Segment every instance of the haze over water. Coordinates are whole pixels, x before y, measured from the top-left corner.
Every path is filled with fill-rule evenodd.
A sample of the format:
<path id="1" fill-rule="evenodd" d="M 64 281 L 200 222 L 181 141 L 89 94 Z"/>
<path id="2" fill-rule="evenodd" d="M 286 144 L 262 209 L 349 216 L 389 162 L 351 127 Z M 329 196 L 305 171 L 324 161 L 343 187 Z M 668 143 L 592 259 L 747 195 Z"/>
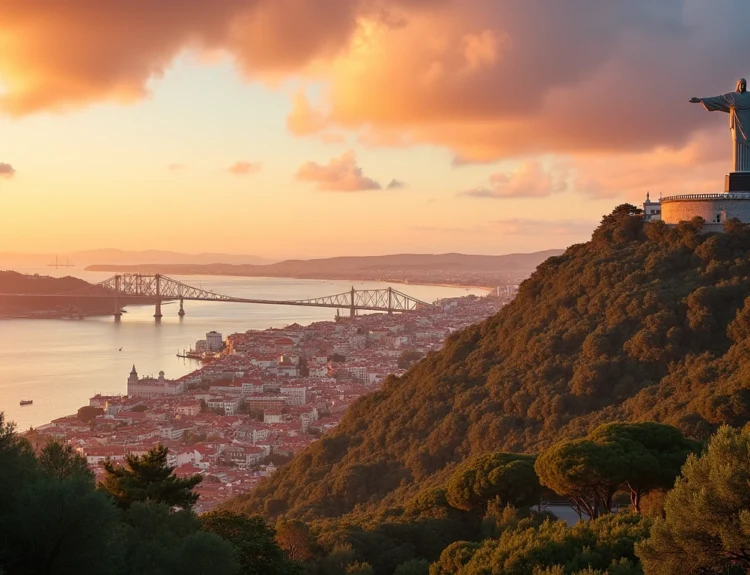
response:
<path id="1" fill-rule="evenodd" d="M 161 325 L 154 322 L 152 306 L 127 307 L 121 323 L 116 324 L 111 316 L 72 320 L 0 320 L 0 410 L 22 430 L 49 422 L 55 418 L 74 413 L 95 394 L 125 394 L 127 377 L 134 363 L 140 375 L 155 375 L 162 369 L 168 378 L 177 378 L 201 366 L 199 362 L 177 358 L 177 351 L 191 347 L 210 330 L 217 330 L 225 336 L 250 329 L 279 328 L 296 322 L 305 325 L 317 321 L 333 320 L 334 309 L 265 305 L 251 305 L 205 302 L 185 302 L 186 317 L 181 321 L 177 315 L 178 304 L 164 305 Z M 345 292 L 351 288 L 352 282 L 341 281 L 199 276 L 179 276 L 180 281 L 221 294 L 263 299 L 303 299 Z M 393 287 L 424 301 L 470 294 L 483 295 L 483 290 L 431 286 L 410 285 Z M 104 272 L 86 272 L 81 269 L 23 268 L 17 271 L 57 276 L 71 275 L 92 282 L 102 281 L 113 274 Z M 356 289 L 378 289 L 390 285 L 376 282 L 353 282 Z M 33 405 L 21 407 L 18 402 L 23 399 L 33 399 Z"/>

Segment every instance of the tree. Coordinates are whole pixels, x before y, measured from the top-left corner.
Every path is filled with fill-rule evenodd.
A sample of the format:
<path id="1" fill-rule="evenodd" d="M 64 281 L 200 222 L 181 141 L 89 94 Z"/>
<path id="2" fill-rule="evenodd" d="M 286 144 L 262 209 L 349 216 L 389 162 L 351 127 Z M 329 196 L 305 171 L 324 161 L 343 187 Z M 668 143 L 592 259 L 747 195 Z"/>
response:
<path id="1" fill-rule="evenodd" d="M 64 479 L 74 477 L 79 477 L 93 481 L 94 477 L 94 473 L 89 469 L 86 459 L 74 451 L 71 445 L 63 445 L 57 441 L 52 441 L 43 448 L 37 456 L 37 460 L 41 470 L 50 476 L 59 479 Z"/>
<path id="2" fill-rule="evenodd" d="M 10 513 L 0 513 L 0 532 L 5 531 L 0 539 L 0 560 L 9 573 L 21 575 L 49 574 L 70 575 L 100 575 L 111 573 L 117 551 L 111 544 L 111 537 L 117 526 L 117 509 L 104 494 L 96 492 L 91 481 L 81 476 L 61 479 L 51 476 L 39 477 L 23 486 L 18 495 L 16 504 Z"/>
<path id="3" fill-rule="evenodd" d="M 91 406 L 83 406 L 78 410 L 77 414 L 77 418 L 81 421 L 85 423 L 89 423 L 93 420 L 98 416 L 103 414 L 104 410 L 100 408 L 96 408 Z"/>
<path id="4" fill-rule="evenodd" d="M 424 559 L 414 559 L 401 564 L 397 567 L 393 575 L 429 575 L 429 562 Z"/>
<path id="5" fill-rule="evenodd" d="M 288 575 L 299 571 L 298 566 L 287 556 L 274 538 L 275 532 L 273 528 L 269 527 L 261 517 L 250 517 L 228 511 L 215 511 L 201 515 L 199 519 L 203 530 L 216 535 L 231 543 L 237 551 L 243 575 Z"/>
<path id="6" fill-rule="evenodd" d="M 645 575 L 666 575 L 676 573 L 695 575 L 707 573 L 745 573 L 750 569 L 750 460 L 750 432 L 736 430 L 724 425 L 711 440 L 707 450 L 702 456 L 690 455 L 674 488 L 667 496 L 665 508 L 666 517 L 655 522 L 649 539 L 637 546 L 637 553 L 643 563 Z"/>
<path id="7" fill-rule="evenodd" d="M 175 573 L 190 575 L 239 574 L 240 570 L 237 551 L 232 544 L 215 534 L 201 531 L 201 523 L 190 510 L 173 511 L 165 505 L 152 502 L 134 502 L 122 515 L 121 527 L 116 534 L 116 543 L 122 559 L 124 573 L 151 575 Z"/>
<path id="8" fill-rule="evenodd" d="M 537 503 L 542 490 L 534 467 L 534 458 L 530 456 L 498 452 L 476 457 L 465 462 L 454 472 L 447 484 L 447 500 L 453 507 L 467 511 L 477 508 L 485 509 L 490 501 L 498 499 L 502 505 L 509 504 L 516 507 L 522 507 Z"/>
<path id="9" fill-rule="evenodd" d="M 303 562 L 309 560 L 312 556 L 310 532 L 307 525 L 297 520 L 281 520 L 276 525 L 276 540 L 280 546 L 288 555 L 291 560 Z"/>
<path id="10" fill-rule="evenodd" d="M 397 365 L 399 369 L 408 369 L 413 364 L 421 359 L 425 356 L 422 352 L 415 350 L 404 350 L 398 358 Z"/>
<path id="11" fill-rule="evenodd" d="M 622 461 L 616 448 L 596 443 L 588 439 L 561 441 L 540 455 L 534 466 L 542 485 L 550 488 L 558 494 L 569 498 L 580 514 L 585 513 L 588 517 L 593 519 L 611 511 L 613 496 L 623 481 Z"/>
<path id="12" fill-rule="evenodd" d="M 105 461 L 103 465 L 106 474 L 104 480 L 98 483 L 98 487 L 112 497 L 120 508 L 126 509 L 135 501 L 151 501 L 164 504 L 170 507 L 190 508 L 197 502 L 198 494 L 193 492 L 193 488 L 202 481 L 202 476 L 197 474 L 186 478 L 179 478 L 173 474 L 174 468 L 167 464 L 168 449 L 159 444 L 144 455 L 138 456 L 130 454 L 126 456 L 126 467 L 115 466 L 111 461 Z"/>
<path id="13" fill-rule="evenodd" d="M 700 443 L 688 439 L 676 428 L 670 425 L 652 422 L 640 422 L 638 423 L 615 423 L 602 425 L 587 437 L 594 442 L 614 447 L 621 462 L 622 479 L 630 494 L 631 502 L 635 510 L 640 512 L 640 502 L 643 495 L 655 489 L 668 489 L 672 487 L 689 454 L 699 452 Z"/>

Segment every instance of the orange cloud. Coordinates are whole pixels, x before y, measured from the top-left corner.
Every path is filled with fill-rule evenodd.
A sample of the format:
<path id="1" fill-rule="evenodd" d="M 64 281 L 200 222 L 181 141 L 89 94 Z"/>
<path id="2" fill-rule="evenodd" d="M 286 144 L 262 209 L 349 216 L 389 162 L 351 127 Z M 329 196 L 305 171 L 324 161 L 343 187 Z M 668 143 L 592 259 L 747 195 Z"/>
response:
<path id="1" fill-rule="evenodd" d="M 179 163 L 172 163 L 167 166 L 167 170 L 174 171 L 179 171 L 185 168 L 185 164 Z"/>
<path id="2" fill-rule="evenodd" d="M 589 0 L 515 2 L 492 0 L 249 0 L 128 0 L 0 0 L 0 55 L 1 109 L 15 115 L 80 106 L 99 101 L 129 102 L 146 96 L 149 80 L 164 73 L 178 54 L 186 50 L 228 52 L 247 76 L 264 79 L 292 74 L 328 83 L 322 111 L 314 109 L 303 94 L 298 94 L 287 123 L 291 132 L 302 135 L 339 130 L 355 131 L 376 145 L 436 144 L 453 150 L 459 162 L 484 162 L 549 153 L 579 154 L 636 153 L 661 147 L 684 147 L 694 131 L 720 124 L 718 118 L 687 104 L 689 96 L 718 93 L 733 87 L 737 76 L 747 71 L 744 59 L 750 44 L 744 26 L 731 24 L 750 20 L 750 2 L 699 3 L 688 0 L 608 2 Z"/>
<path id="3" fill-rule="evenodd" d="M 552 194 L 568 190 L 568 182 L 569 166 L 561 162 L 557 162 L 547 168 L 538 160 L 524 162 L 511 173 L 495 173 L 490 178 L 490 186 L 474 188 L 460 193 L 458 195 L 476 198 L 505 199 L 512 198 L 533 198 L 546 197 Z"/>
<path id="4" fill-rule="evenodd" d="M 227 168 L 226 171 L 231 174 L 240 176 L 253 174 L 258 172 L 261 168 L 261 164 L 257 162 L 238 161 L 232 165 Z"/>
<path id="5" fill-rule="evenodd" d="M 317 190 L 343 192 L 355 192 L 381 189 L 381 185 L 377 181 L 364 176 L 362 169 L 358 167 L 355 153 L 351 151 L 331 160 L 328 164 L 322 165 L 315 162 L 307 162 L 300 167 L 296 176 L 298 180 L 316 183 Z"/>
<path id="6" fill-rule="evenodd" d="M 4 163 L 0 163 L 0 177 L 8 179 L 12 178 L 16 172 L 14 168 L 10 164 Z"/>
<path id="7" fill-rule="evenodd" d="M 316 133 L 326 128 L 327 121 L 324 114 L 312 107 L 304 91 L 299 91 L 293 99 L 293 109 L 287 117 L 287 126 L 290 132 L 299 136 L 303 136 Z"/>

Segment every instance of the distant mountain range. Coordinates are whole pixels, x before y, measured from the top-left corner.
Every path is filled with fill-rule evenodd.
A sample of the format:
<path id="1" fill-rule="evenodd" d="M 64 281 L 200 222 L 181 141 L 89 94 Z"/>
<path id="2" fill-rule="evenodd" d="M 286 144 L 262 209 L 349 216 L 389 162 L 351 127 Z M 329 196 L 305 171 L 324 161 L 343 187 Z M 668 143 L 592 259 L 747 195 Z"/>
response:
<path id="1" fill-rule="evenodd" d="M 68 253 L 50 254 L 0 253 L 0 266 L 11 266 L 46 265 L 55 262 L 55 257 L 62 265 L 67 261 L 80 267 L 96 264 L 126 265 L 163 263 L 174 264 L 194 264 L 199 265 L 217 263 L 233 264 L 237 265 L 246 264 L 267 264 L 273 261 L 254 255 L 244 255 L 213 253 L 187 254 L 178 252 L 154 250 L 138 251 L 128 251 L 116 249 L 99 249 L 95 250 L 77 251 Z"/>
<path id="2" fill-rule="evenodd" d="M 406 254 L 375 256 L 345 257 L 305 260 L 288 260 L 266 265 L 234 264 L 228 262 L 214 263 L 201 265 L 196 263 L 183 264 L 175 262 L 141 262 L 135 265 L 127 265 L 111 263 L 92 265 L 86 269 L 98 271 L 187 274 L 267 276 L 272 277 L 300 276 L 323 277 L 345 274 L 370 274 L 378 272 L 412 271 L 433 272 L 441 271 L 482 272 L 489 272 L 523 270 L 532 270 L 549 257 L 562 254 L 564 250 L 549 250 L 541 252 L 492 256 L 458 254 L 458 253 L 434 255 L 428 254 Z"/>

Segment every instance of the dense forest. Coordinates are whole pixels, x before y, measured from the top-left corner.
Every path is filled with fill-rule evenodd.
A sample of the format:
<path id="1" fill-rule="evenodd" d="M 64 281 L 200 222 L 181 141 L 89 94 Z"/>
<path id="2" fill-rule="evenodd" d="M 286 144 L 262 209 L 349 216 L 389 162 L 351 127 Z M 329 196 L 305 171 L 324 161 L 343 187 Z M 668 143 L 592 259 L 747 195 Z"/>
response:
<path id="1" fill-rule="evenodd" d="M 352 512 L 378 513 L 392 506 L 403 506 L 426 487 L 441 485 L 461 462 L 474 456 L 497 451 L 536 453 L 563 437 L 581 437 L 602 423 L 616 420 L 668 422 L 693 439 L 706 440 L 722 423 L 739 426 L 750 420 L 750 341 L 750 229 L 736 221 L 727 222 L 725 234 L 703 234 L 700 218 L 671 228 L 661 222 L 645 223 L 633 206 L 623 205 L 604 218 L 588 243 L 571 246 L 563 255 L 549 259 L 522 285 L 516 299 L 493 317 L 450 337 L 442 351 L 430 354 L 400 378 L 390 377 L 379 392 L 364 397 L 351 407 L 339 427 L 303 452 L 252 493 L 230 502 L 231 509 L 307 519 L 335 517 Z"/>

